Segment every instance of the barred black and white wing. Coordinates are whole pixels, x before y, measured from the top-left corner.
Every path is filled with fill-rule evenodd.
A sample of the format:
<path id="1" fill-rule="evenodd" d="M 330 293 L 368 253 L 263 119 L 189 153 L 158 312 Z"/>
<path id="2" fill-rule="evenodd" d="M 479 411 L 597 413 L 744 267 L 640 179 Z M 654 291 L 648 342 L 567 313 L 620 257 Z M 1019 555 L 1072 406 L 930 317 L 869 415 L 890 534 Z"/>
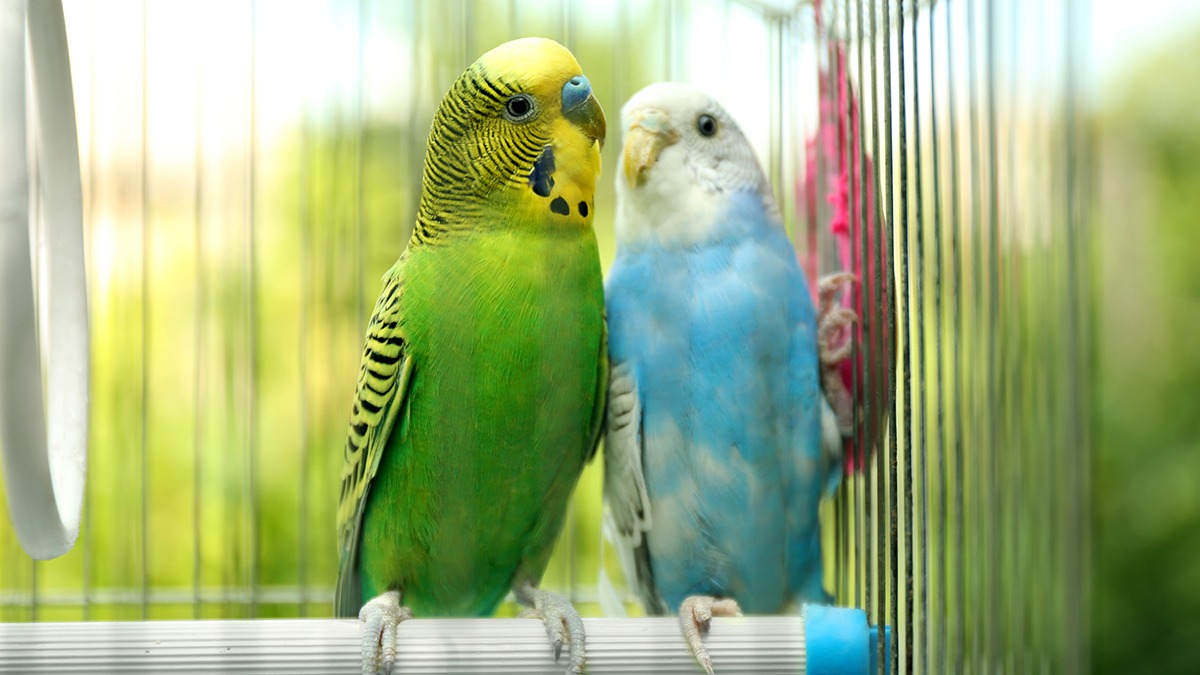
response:
<path id="1" fill-rule="evenodd" d="M 334 602 L 335 616 L 356 617 L 363 602 L 357 561 L 364 507 L 383 452 L 387 449 L 392 431 L 406 407 L 408 388 L 414 365 L 407 351 L 403 318 L 399 307 L 403 289 L 403 267 L 407 257 L 407 251 L 384 277 L 385 284 L 369 323 L 345 447 L 337 516 L 339 548 L 339 569 Z"/>

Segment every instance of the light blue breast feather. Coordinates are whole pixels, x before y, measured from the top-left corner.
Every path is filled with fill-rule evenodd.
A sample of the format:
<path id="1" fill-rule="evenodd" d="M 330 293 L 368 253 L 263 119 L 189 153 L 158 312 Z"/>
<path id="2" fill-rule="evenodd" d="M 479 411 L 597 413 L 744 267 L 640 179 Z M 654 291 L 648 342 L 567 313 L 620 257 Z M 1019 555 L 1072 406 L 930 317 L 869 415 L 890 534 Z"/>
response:
<path id="1" fill-rule="evenodd" d="M 731 194 L 726 208 L 716 214 L 715 236 L 703 244 L 669 250 L 657 244 L 618 253 L 607 282 L 610 352 L 615 363 L 631 362 L 643 411 L 643 464 L 654 524 L 647 536 L 655 585 L 671 609 L 690 593 L 734 596 L 746 611 L 775 611 L 793 597 L 821 599 L 817 505 L 827 469 L 821 468 L 820 406 L 814 310 L 804 277 L 783 228 L 769 218 L 757 193 Z"/>

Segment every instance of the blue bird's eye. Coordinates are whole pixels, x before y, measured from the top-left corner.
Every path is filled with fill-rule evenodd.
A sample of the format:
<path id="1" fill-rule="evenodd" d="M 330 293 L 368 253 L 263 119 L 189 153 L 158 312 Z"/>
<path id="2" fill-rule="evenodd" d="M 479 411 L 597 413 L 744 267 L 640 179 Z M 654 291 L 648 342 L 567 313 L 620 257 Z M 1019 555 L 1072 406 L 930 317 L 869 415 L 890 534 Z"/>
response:
<path id="1" fill-rule="evenodd" d="M 532 98 L 526 94 L 518 94 L 511 97 L 505 102 L 504 113 L 504 117 L 510 121 L 518 123 L 526 121 L 532 117 L 536 111 L 536 107 Z"/>
<path id="2" fill-rule="evenodd" d="M 696 127 L 698 131 L 702 136 L 709 137 L 715 136 L 719 128 L 716 120 L 712 115 L 706 114 L 701 114 L 697 119 Z"/>

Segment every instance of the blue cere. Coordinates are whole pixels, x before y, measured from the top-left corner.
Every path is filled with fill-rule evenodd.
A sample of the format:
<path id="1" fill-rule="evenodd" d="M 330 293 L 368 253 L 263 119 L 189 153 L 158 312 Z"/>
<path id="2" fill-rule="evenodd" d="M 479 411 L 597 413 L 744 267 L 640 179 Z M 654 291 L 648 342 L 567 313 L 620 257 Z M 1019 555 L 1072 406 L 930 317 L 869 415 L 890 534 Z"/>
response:
<path id="1" fill-rule="evenodd" d="M 577 75 L 567 82 L 564 86 L 562 92 L 562 109 L 564 113 L 570 111 L 583 104 L 592 95 L 592 88 L 587 77 L 583 75 Z"/>

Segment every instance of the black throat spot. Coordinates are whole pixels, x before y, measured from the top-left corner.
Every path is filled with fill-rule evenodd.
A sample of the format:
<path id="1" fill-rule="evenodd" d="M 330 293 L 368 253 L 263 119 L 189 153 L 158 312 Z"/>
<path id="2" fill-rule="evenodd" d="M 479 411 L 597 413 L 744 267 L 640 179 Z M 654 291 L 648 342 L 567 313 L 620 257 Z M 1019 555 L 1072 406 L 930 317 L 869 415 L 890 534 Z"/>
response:
<path id="1" fill-rule="evenodd" d="M 550 203 L 550 210 L 554 213 L 566 216 L 570 214 L 570 208 L 567 202 L 562 196 L 558 196 Z"/>
<path id="2" fill-rule="evenodd" d="M 547 145 L 537 159 L 529 175 L 528 181 L 534 193 L 542 197 L 549 197 L 554 184 L 553 174 L 555 170 L 555 158 L 551 146 Z"/>

